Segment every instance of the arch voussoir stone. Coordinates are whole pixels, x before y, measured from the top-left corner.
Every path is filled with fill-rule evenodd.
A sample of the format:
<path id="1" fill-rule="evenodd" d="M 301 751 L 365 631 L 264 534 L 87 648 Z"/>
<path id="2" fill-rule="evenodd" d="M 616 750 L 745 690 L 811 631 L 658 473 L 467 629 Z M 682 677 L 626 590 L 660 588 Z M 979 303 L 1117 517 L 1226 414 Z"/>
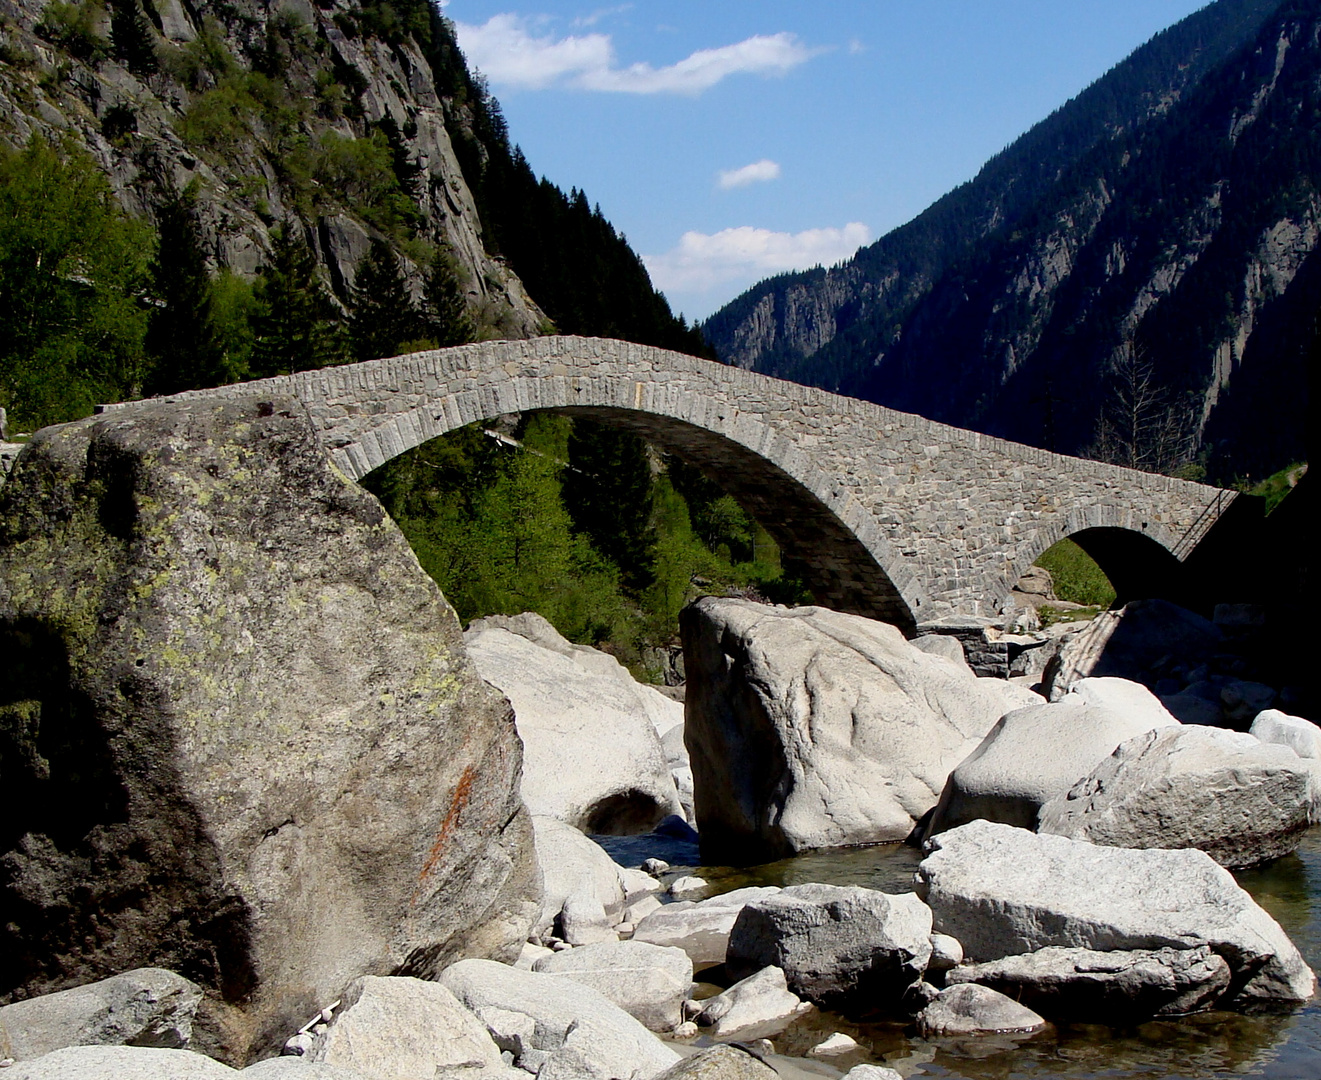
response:
<path id="1" fill-rule="evenodd" d="M 1213 487 L 1060 455 L 692 357 L 617 340 L 565 337 L 474 344 L 178 395 L 179 399 L 289 394 L 303 403 L 332 460 L 354 480 L 436 435 L 508 412 L 559 410 L 631 429 L 705 469 L 753 512 L 802 571 L 821 603 L 899 623 L 908 630 L 948 615 L 994 615 L 1019 575 L 1053 542 L 1073 535 L 1118 559 L 1178 567 L 1237 495 Z"/>

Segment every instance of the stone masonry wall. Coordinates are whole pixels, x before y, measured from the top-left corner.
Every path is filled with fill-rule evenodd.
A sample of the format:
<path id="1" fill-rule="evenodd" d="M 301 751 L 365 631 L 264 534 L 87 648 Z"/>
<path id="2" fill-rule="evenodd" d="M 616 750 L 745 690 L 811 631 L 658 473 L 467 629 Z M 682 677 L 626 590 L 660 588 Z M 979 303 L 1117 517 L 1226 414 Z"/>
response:
<path id="1" fill-rule="evenodd" d="M 334 462 L 355 480 L 424 441 L 469 423 L 511 412 L 553 408 L 613 422 L 637 431 L 702 466 L 749 507 L 803 569 L 821 602 L 908 626 L 953 615 L 993 615 L 1020 574 L 1055 541 L 1084 529 L 1110 527 L 1143 534 L 1183 561 L 1235 496 L 1217 488 L 1043 451 L 819 390 L 659 349 L 606 339 L 545 337 L 523 341 L 486 342 L 201 391 L 180 397 L 291 394 L 305 404 Z"/>

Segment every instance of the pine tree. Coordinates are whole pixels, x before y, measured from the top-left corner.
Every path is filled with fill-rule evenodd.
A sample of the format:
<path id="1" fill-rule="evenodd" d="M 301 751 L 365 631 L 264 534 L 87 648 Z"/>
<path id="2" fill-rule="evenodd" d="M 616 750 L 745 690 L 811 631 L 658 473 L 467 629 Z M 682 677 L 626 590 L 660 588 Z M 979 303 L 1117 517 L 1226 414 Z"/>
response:
<path id="1" fill-rule="evenodd" d="M 111 38 L 113 53 L 120 60 L 135 74 L 145 77 L 156 73 L 160 68 L 155 49 L 155 39 L 147 19 L 137 0 L 111 0 Z"/>
<path id="2" fill-rule="evenodd" d="M 600 553 L 620 568 L 626 588 L 638 593 L 653 581 L 655 565 L 655 538 L 651 526 L 652 476 L 644 442 L 631 434 L 578 419 L 575 423 L 568 445 L 570 469 L 565 472 L 563 488 L 564 503 L 574 523 L 575 531 L 585 534 Z"/>
<path id="3" fill-rule="evenodd" d="M 145 347 L 152 360 L 145 391 L 154 394 L 165 394 L 220 385 L 232 375 L 226 370 L 224 349 L 216 329 L 212 301 L 212 287 L 205 263 L 192 193 L 186 192 L 165 203 L 160 215 L 158 252 L 152 267 L 154 293 L 161 305 L 151 312 Z"/>
<path id="4" fill-rule="evenodd" d="M 425 321 L 426 334 L 441 348 L 464 344 L 475 339 L 475 329 L 467 311 L 467 306 L 449 255 L 444 250 L 438 250 L 433 260 L 425 282 L 422 317 Z"/>
<path id="5" fill-rule="evenodd" d="M 318 278 L 314 256 L 297 230 L 289 225 L 272 232 L 273 248 L 271 262 L 260 269 L 257 294 L 262 310 L 256 321 L 256 339 L 252 351 L 251 376 L 262 377 L 318 368 L 341 362 L 345 359 L 340 315 Z"/>
<path id="6" fill-rule="evenodd" d="M 356 360 L 363 361 L 396 355 L 404 343 L 418 338 L 421 332 L 420 319 L 412 301 L 395 255 L 383 240 L 373 240 L 368 255 L 360 262 L 350 296 L 348 328 L 353 353 Z"/>

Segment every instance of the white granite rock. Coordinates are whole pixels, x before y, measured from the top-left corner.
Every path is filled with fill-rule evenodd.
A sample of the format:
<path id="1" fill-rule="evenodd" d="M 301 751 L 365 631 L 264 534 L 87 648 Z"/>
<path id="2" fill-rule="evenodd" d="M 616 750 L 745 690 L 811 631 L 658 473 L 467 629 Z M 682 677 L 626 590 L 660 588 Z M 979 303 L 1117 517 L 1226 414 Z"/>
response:
<path id="1" fill-rule="evenodd" d="M 905 839 L 936 802 L 950 770 L 969 753 L 1002 714 L 1039 698 L 1027 690 L 995 679 L 979 679 L 945 659 L 911 646 L 895 626 L 817 607 L 785 608 L 708 596 L 685 608 L 680 617 L 689 680 L 686 701 L 686 733 L 696 785 L 696 812 L 705 860 L 766 861 L 811 848 Z"/>
<path id="2" fill-rule="evenodd" d="M 450 966 L 441 973 L 440 982 L 484 1022 L 499 1048 L 512 1052 L 515 1064 L 544 1078 L 579 1076 L 589 1080 L 647 1080 L 673 1065 L 680 1057 L 637 1020 L 591 987 L 557 975 L 523 971 L 491 961 L 471 959 Z"/>
<path id="3" fill-rule="evenodd" d="M 364 976 L 350 985 L 324 1033 L 319 1035 L 306 1057 L 312 1061 L 354 1068 L 378 1080 L 412 1080 L 419 1076 L 431 1076 L 441 1069 L 462 1067 L 476 1071 L 503 1068 L 500 1052 L 480 1021 L 441 984 L 412 978 Z"/>
<path id="4" fill-rule="evenodd" d="M 1057 703 L 1041 703 L 1007 713 L 993 727 L 977 747 L 951 772 L 927 832 L 928 837 L 979 818 L 1034 829 L 1041 806 L 1055 796 L 1064 793 L 1126 740 L 1150 730 L 1153 723 L 1178 724 L 1156 701 L 1155 705 L 1126 712 L 1090 701 L 1088 695 L 1118 697 L 1118 693 L 1099 694 L 1097 684 L 1124 683 L 1116 679 L 1082 680 L 1092 686 L 1077 694 L 1070 693 Z"/>
<path id="5" fill-rule="evenodd" d="M 1002 994 L 983 986 L 972 984 L 960 984 L 946 989 L 917 1016 L 917 1032 L 924 1038 L 1000 1033 L 1029 1033 L 1045 1027 L 1044 1018 Z"/>
<path id="6" fill-rule="evenodd" d="M 1234 868 L 1254 865 L 1293 852 L 1310 822 L 1312 783 L 1310 770 L 1290 747 L 1261 742 L 1251 734 L 1193 726 L 1177 726 L 1153 731 L 1125 742 L 1073 786 L 1043 806 L 1039 816 L 1040 831 L 1111 846 L 1134 848 L 1201 848 L 1226 867 Z"/>
<path id="7" fill-rule="evenodd" d="M 17 1061 L 32 1059 L 64 1047 L 131 1044 L 166 1049 L 186 1048 L 190 1040 L 195 1012 L 203 994 L 201 987 L 172 972 L 158 968 L 142 968 L 78 987 L 22 1000 L 0 1008 L 0 1031 L 9 1033 L 10 1052 Z"/>
<path id="8" fill-rule="evenodd" d="M 682 1006 L 693 980 L 693 965 L 686 953 L 677 948 L 660 946 L 634 940 L 586 946 L 544 957 L 535 964 L 533 970 L 561 976 L 591 987 L 654 1031 L 667 1033 L 683 1022 Z"/>
<path id="9" fill-rule="evenodd" d="M 623 914 L 625 896 L 619 867 L 603 849 L 577 829 L 554 818 L 532 817 L 537 857 L 542 871 L 544 887 L 539 927 L 548 927 L 571 896 L 589 896 L 599 902 L 608 919 L 617 921 Z"/>
<path id="10" fill-rule="evenodd" d="M 521 793 L 532 815 L 555 817 L 588 833 L 643 833 L 666 815 L 682 811 L 658 733 L 656 720 L 682 721 L 684 707 L 634 680 L 611 655 L 566 641 L 540 615 L 528 614 L 475 620 L 463 638 L 480 675 L 510 698 L 524 751 Z"/>
<path id="11" fill-rule="evenodd" d="M 228 1080 L 239 1077 L 241 1073 L 210 1058 L 187 1050 L 120 1046 L 77 1046 L 59 1049 L 27 1061 L 21 1061 L 2 1072 L 4 1080 Z"/>
<path id="12" fill-rule="evenodd" d="M 1233 980 L 1226 1005 L 1263 1001 L 1302 1002 L 1312 997 L 1317 980 L 1281 927 L 1209 856 L 1198 850 L 1139 850 L 1105 847 L 979 820 L 935 837 L 917 873 L 917 891 L 932 908 L 935 930 L 958 937 L 970 962 L 982 962 L 1053 946 L 1077 947 L 1091 950 L 1193 948 L 1206 944 L 1229 964 Z"/>
<path id="13" fill-rule="evenodd" d="M 712 1037 L 720 1039 L 741 1035 L 772 1033 L 811 1007 L 788 989 L 785 971 L 773 966 L 764 968 L 734 984 L 720 994 L 706 1000 L 703 1008 L 696 1018 L 698 1028 L 706 1028 Z"/>
<path id="14" fill-rule="evenodd" d="M 737 977 L 772 965 L 784 969 L 790 989 L 813 1003 L 848 1009 L 854 1006 L 883 1004 L 890 999 L 897 1003 L 907 986 L 920 978 L 931 955 L 932 914 L 929 908 L 912 893 L 893 895 L 862 887 L 809 884 L 785 888 L 774 896 L 748 903 L 741 911 L 731 931 L 726 961 L 730 973 Z"/>
<path id="15" fill-rule="evenodd" d="M 777 886 L 743 888 L 700 901 L 680 901 L 664 905 L 644 918 L 636 925 L 633 940 L 678 947 L 684 950 L 697 966 L 724 963 L 731 929 L 742 907 L 749 902 L 774 895 L 780 891 Z"/>

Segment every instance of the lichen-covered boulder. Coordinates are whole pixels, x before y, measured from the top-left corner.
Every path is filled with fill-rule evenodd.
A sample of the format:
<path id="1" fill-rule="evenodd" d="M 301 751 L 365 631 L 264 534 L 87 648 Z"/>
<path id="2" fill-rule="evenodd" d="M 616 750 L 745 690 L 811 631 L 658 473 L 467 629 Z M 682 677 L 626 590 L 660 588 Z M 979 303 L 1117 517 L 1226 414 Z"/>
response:
<path id="1" fill-rule="evenodd" d="M 688 682 L 685 698 L 685 732 L 695 784 L 695 807 L 704 861 L 745 864 L 778 859 L 806 849 L 906 839 L 936 802 L 949 774 L 1005 712 L 1042 700 L 1029 690 L 995 679 L 978 679 L 967 669 L 911 646 L 895 626 L 817 607 L 787 608 L 708 596 L 682 610 L 680 620 Z"/>
<path id="2" fill-rule="evenodd" d="M 237 1063 L 274 1048 L 360 974 L 400 972 L 425 977 L 467 955 L 515 958 L 537 911 L 539 888 L 530 824 L 518 796 L 520 749 L 508 703 L 479 678 L 464 653 L 456 616 L 376 500 L 332 466 L 298 404 L 291 400 L 239 397 L 133 405 L 36 434 L 0 494 L 0 1001 L 56 990 L 139 966 L 163 966 L 206 988 L 193 1044 Z"/>

